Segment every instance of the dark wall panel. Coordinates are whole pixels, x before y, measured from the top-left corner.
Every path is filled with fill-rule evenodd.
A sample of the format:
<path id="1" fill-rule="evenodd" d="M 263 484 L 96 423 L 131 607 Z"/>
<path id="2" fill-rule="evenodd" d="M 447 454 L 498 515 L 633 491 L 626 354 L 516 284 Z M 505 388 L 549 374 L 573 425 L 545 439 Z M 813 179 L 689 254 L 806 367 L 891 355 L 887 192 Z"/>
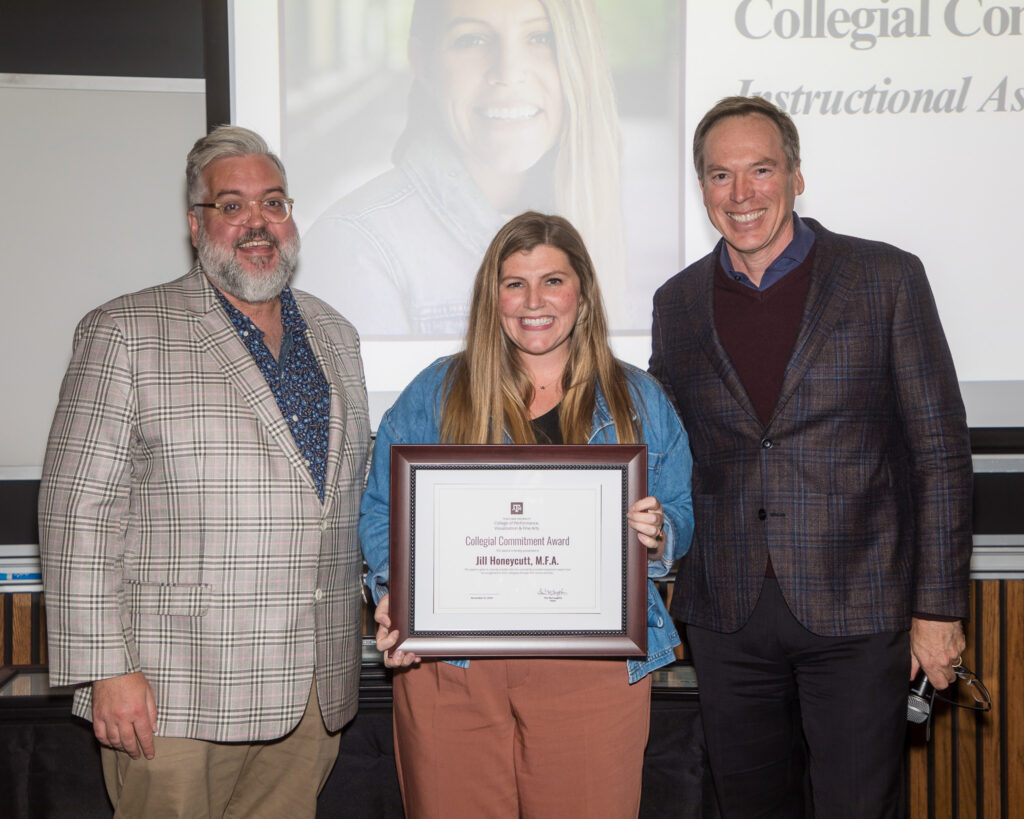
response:
<path id="1" fill-rule="evenodd" d="M 38 542 L 38 529 L 36 513 L 39 489 L 39 480 L 0 480 L 0 544 L 34 544 Z"/>
<path id="2" fill-rule="evenodd" d="M 204 75 L 202 0 L 4 0 L 0 21 L 0 73 L 182 78 L 202 79 Z"/>
<path id="3" fill-rule="evenodd" d="M 978 473 L 974 479 L 974 534 L 1024 534 L 1024 505 L 1020 501 L 1024 496 L 1024 473 Z M 38 488 L 38 480 L 0 481 L 0 543 L 37 543 L 36 507 Z"/>
<path id="4" fill-rule="evenodd" d="M 974 533 L 991 535 L 1000 534 L 1016 534 L 1024 532 L 1024 473 L 990 473 L 974 475 Z"/>
<path id="5" fill-rule="evenodd" d="M 217 125 L 230 123 L 230 73 L 228 39 L 228 20 L 226 0 L 202 0 L 206 105 L 208 130 Z"/>

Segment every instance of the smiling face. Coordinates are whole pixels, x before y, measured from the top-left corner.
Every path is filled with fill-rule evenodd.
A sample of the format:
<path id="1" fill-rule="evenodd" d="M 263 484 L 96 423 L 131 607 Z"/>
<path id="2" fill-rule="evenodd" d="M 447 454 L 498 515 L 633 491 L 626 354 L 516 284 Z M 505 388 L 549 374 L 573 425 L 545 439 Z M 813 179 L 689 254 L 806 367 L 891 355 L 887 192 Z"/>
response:
<path id="1" fill-rule="evenodd" d="M 793 237 L 792 215 L 795 197 L 804 191 L 804 182 L 799 167 L 792 169 L 788 167 L 779 130 L 769 119 L 758 114 L 723 118 L 708 131 L 705 146 L 704 174 L 701 183 L 704 203 L 711 222 L 725 239 L 732 264 L 758 284 L 768 265 L 781 254 Z"/>
<path id="2" fill-rule="evenodd" d="M 441 119 L 472 173 L 520 174 L 532 167 L 557 144 L 563 123 L 563 103 L 552 28 L 545 9 L 538 0 L 447 0 L 438 42 L 433 47 L 416 41 L 409 44 L 414 69 L 433 97 Z"/>
<path id="3" fill-rule="evenodd" d="M 292 218 L 280 223 L 269 223 L 254 205 L 247 221 L 241 225 L 229 225 L 217 210 L 206 209 L 200 218 L 192 209 L 188 213 L 191 236 L 204 272 L 219 289 L 244 301 L 254 303 L 269 301 L 283 290 L 294 271 L 299 243 L 297 230 Z M 219 202 L 228 198 L 241 198 L 246 201 L 261 201 L 271 196 L 285 196 L 284 181 L 274 164 L 264 155 L 221 158 L 211 163 L 202 174 L 206 202 Z"/>
<path id="4" fill-rule="evenodd" d="M 568 341 L 576 324 L 580 300 L 580 281 L 564 251 L 549 245 L 538 245 L 531 250 L 514 253 L 502 263 L 499 278 L 499 308 L 501 324 L 507 337 L 517 347 L 521 362 L 530 370 L 542 363 L 546 366 L 553 362 L 564 365 L 569 353 Z"/>

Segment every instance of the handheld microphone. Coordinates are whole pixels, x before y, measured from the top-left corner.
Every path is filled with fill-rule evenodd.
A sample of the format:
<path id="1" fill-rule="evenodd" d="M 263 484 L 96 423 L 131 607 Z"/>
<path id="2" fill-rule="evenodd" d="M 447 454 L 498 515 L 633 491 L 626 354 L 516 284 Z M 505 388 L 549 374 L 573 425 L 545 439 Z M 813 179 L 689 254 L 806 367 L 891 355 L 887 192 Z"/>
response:
<path id="1" fill-rule="evenodd" d="M 930 715 L 935 689 L 922 670 L 911 684 L 907 708 L 907 720 L 912 723 L 919 724 L 926 722 Z"/>

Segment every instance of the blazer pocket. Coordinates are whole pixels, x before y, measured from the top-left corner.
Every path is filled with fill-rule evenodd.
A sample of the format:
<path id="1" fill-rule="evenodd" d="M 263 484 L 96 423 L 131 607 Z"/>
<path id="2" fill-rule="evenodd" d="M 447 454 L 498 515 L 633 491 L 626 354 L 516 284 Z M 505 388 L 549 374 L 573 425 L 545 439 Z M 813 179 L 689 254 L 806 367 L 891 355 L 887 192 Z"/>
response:
<path id="1" fill-rule="evenodd" d="M 125 583 L 126 602 L 129 610 L 142 614 L 169 616 L 202 617 L 207 615 L 212 586 L 208 584 L 187 584 L 145 583 L 128 579 Z"/>

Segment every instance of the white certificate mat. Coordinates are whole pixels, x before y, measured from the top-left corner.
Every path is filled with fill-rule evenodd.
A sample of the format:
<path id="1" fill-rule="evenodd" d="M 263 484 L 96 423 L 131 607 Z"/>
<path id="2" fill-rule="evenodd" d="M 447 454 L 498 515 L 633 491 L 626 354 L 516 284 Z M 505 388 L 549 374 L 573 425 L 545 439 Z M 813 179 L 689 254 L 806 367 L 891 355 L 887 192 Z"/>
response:
<path id="1" fill-rule="evenodd" d="M 552 614 L 577 619 L 584 628 L 616 629 L 621 625 L 622 611 L 602 611 L 601 596 L 618 595 L 623 576 L 622 531 L 622 478 L 620 470 L 513 470 L 466 470 L 464 483 L 447 483 L 448 473 L 420 469 L 416 479 L 418 570 L 430 572 L 434 579 L 432 594 L 419 587 L 414 611 L 417 628 L 452 627 L 449 618 L 470 614 L 473 627 L 499 630 L 549 627 Z M 429 497 L 431 504 L 430 514 L 422 514 Z M 431 550 L 424 549 L 424 538 L 430 538 Z"/>

